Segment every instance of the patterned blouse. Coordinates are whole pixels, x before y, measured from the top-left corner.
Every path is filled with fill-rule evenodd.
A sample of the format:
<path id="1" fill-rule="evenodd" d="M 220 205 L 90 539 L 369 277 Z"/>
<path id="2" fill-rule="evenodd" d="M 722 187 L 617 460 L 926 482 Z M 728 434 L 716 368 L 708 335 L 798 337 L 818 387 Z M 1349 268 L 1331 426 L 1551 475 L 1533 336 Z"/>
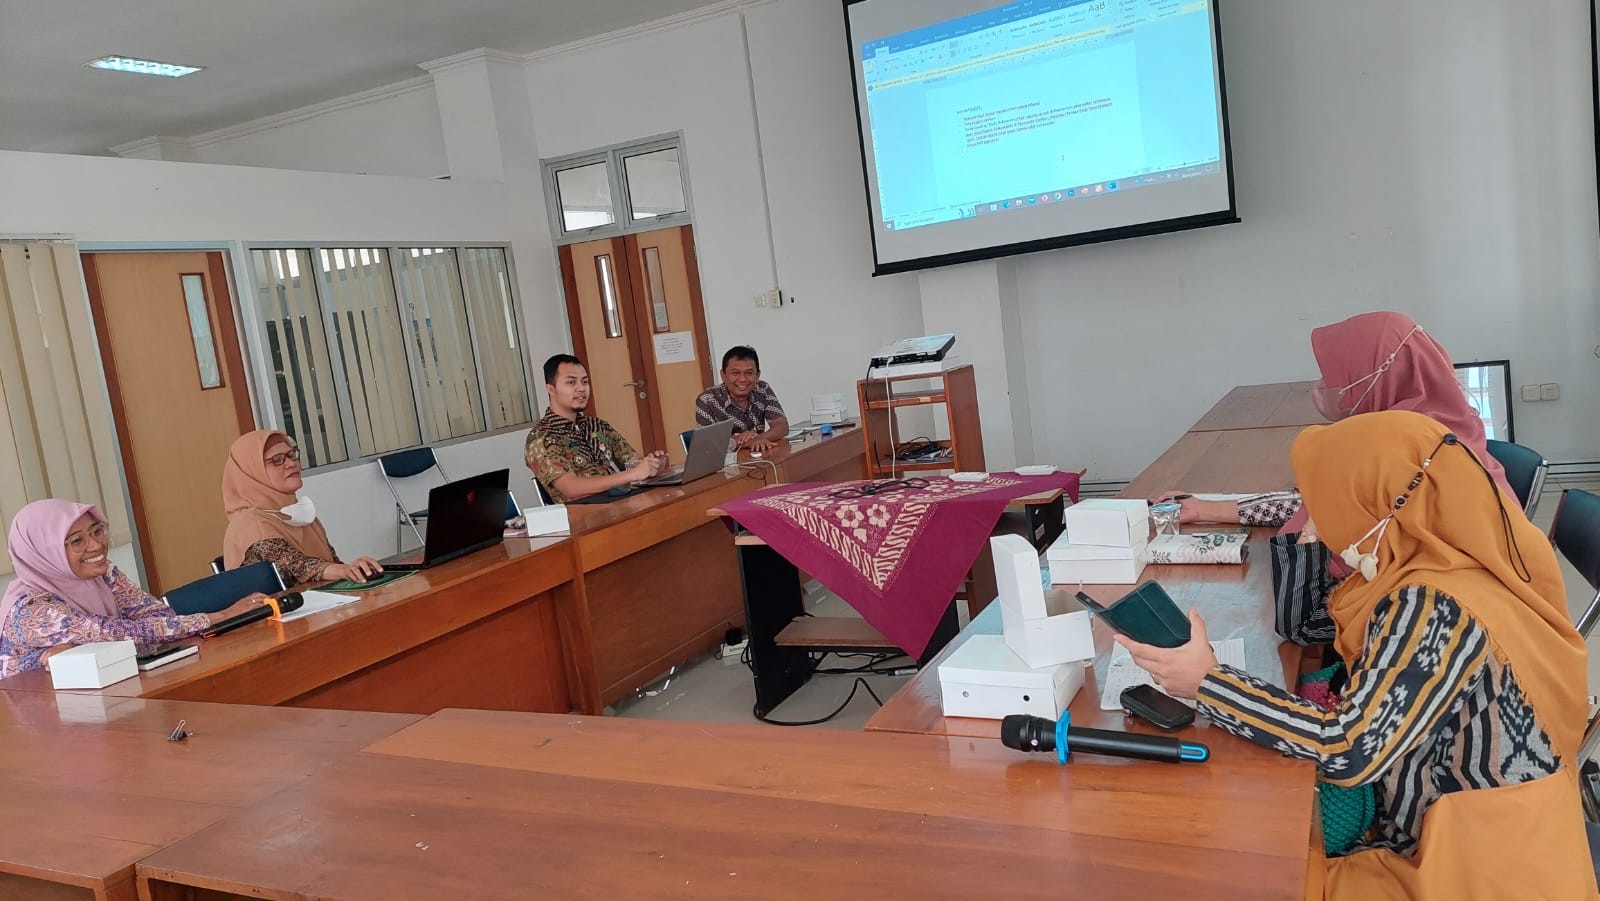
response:
<path id="1" fill-rule="evenodd" d="M 1283 525 L 1299 512 L 1303 502 L 1298 491 L 1293 488 L 1283 491 L 1260 494 L 1240 499 L 1237 504 L 1239 520 L 1244 525 L 1278 527 Z"/>
<path id="2" fill-rule="evenodd" d="M 787 415 L 767 381 L 760 381 L 751 389 L 747 405 L 742 407 L 735 403 L 726 385 L 717 385 L 701 393 L 696 400 L 696 422 L 700 427 L 727 420 L 735 421 L 735 433 L 746 431 L 763 431 L 771 420 Z"/>
<path id="3" fill-rule="evenodd" d="M 1378 846 L 1409 857 L 1415 851 L 1427 809 L 1447 793 L 1519 784 L 1556 773 L 1563 765 L 1510 668 L 1492 653 L 1488 634 L 1455 600 L 1427 586 L 1411 585 L 1379 602 L 1368 625 L 1365 650 L 1352 669 L 1342 702 L 1328 711 L 1229 666 L 1217 666 L 1207 674 L 1198 692 L 1201 709 L 1222 729 L 1289 756 L 1317 761 L 1320 778 L 1341 786 L 1373 784 L 1378 801 L 1374 830 L 1352 852 Z"/>
<path id="4" fill-rule="evenodd" d="M 566 500 L 555 487 L 556 480 L 568 473 L 584 477 L 602 476 L 620 471 L 635 459 L 636 452 L 629 442 L 606 421 L 579 413 L 575 420 L 570 420 L 549 409 L 530 431 L 525 444 L 525 461 L 534 476 L 558 504 Z"/>
<path id="5" fill-rule="evenodd" d="M 0 678 L 39 668 L 44 653 L 56 646 L 132 639 L 142 652 L 169 641 L 199 634 L 210 627 L 209 617 L 203 614 L 178 615 L 163 601 L 148 594 L 114 565 L 104 578 L 111 588 L 118 607 L 118 617 L 107 617 L 81 612 L 54 595 L 43 592 L 25 598 L 16 605 L 5 623 L 0 624 Z"/>
<path id="6" fill-rule="evenodd" d="M 285 585 L 293 586 L 321 580 L 322 571 L 331 563 L 340 563 L 336 555 L 331 561 L 307 555 L 286 539 L 264 539 L 254 543 L 248 548 L 240 566 L 263 562 L 271 562 L 275 565 Z"/>

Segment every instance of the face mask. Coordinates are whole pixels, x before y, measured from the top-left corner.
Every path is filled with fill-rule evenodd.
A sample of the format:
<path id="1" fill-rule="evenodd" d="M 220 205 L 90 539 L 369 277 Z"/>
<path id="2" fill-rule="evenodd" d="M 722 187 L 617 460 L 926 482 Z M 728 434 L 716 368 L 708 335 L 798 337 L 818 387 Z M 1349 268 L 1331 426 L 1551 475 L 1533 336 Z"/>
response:
<path id="1" fill-rule="evenodd" d="M 289 525 L 300 527 L 309 525 L 316 520 L 316 510 L 313 501 L 308 497 L 299 497 L 295 503 L 280 509 L 279 513 L 287 518 Z"/>
<path id="2" fill-rule="evenodd" d="M 1422 330 L 1420 326 L 1415 326 L 1407 334 L 1396 348 L 1375 371 L 1342 388 L 1336 389 L 1320 384 L 1313 390 L 1313 402 L 1319 413 L 1332 421 L 1337 421 L 1360 412 L 1361 406 L 1370 394 L 1383 374 L 1389 370 L 1401 350 L 1413 335 Z M 1344 395 L 1365 383 L 1367 387 L 1349 410 L 1343 410 L 1341 403 Z"/>

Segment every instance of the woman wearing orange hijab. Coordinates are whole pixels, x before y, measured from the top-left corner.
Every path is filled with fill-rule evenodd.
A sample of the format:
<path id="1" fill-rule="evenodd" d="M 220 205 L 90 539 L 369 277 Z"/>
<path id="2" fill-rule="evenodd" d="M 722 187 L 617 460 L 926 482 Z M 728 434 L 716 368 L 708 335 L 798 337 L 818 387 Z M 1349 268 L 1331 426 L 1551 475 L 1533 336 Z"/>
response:
<path id="1" fill-rule="evenodd" d="M 360 582 L 382 569 L 371 557 L 361 557 L 349 564 L 340 562 L 309 499 L 298 499 L 296 493 L 304 485 L 300 473 L 300 452 L 282 431 L 258 430 L 243 435 L 232 444 L 224 468 L 222 489 L 228 525 L 224 541 L 224 566 L 229 569 L 266 560 L 275 563 L 287 584 L 297 584 L 325 580 L 349 579 Z"/>
<path id="2" fill-rule="evenodd" d="M 1328 711 L 1215 660 L 1200 617 L 1191 611 L 1192 641 L 1169 650 L 1125 641 L 1134 657 L 1170 695 L 1199 699 L 1201 710 L 1227 731 L 1290 756 L 1316 760 L 1321 778 L 1342 786 L 1373 785 L 1378 800 L 1375 826 L 1349 854 L 1327 860 L 1326 898 L 1589 899 L 1599 898 L 1588 852 L 1576 778 L 1586 714 L 1586 648 L 1566 614 L 1560 569 L 1549 541 L 1513 508 L 1475 452 L 1435 420 L 1407 411 L 1390 411 L 1305 430 L 1291 451 L 1296 478 L 1324 542 L 1341 549 L 1356 569 L 1327 599 L 1336 631 L 1334 646 L 1350 672 L 1343 699 Z"/>
<path id="3" fill-rule="evenodd" d="M 1409 410 L 1427 415 L 1444 425 L 1474 452 L 1508 499 L 1515 496 L 1499 463 L 1488 454 L 1483 423 L 1458 383 L 1449 353 L 1408 316 L 1395 312 L 1367 312 L 1312 331 L 1310 343 L 1322 376 L 1312 394 L 1317 410 L 1332 422 L 1354 415 L 1389 410 Z M 1327 643 L 1334 632 L 1323 601 L 1335 583 L 1349 575 L 1349 569 L 1327 551 L 1306 513 L 1299 491 L 1291 489 L 1232 501 L 1182 500 L 1181 521 L 1213 521 L 1282 528 L 1271 544 L 1278 632 L 1300 644 Z"/>

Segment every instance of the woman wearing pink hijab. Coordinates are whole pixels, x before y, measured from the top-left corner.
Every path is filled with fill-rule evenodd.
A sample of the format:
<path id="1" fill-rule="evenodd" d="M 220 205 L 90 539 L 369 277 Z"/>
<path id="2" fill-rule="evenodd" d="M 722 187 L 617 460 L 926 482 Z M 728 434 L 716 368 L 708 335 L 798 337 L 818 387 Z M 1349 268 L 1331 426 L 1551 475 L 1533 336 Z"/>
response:
<path id="1" fill-rule="evenodd" d="M 98 507 L 48 498 L 25 505 L 13 520 L 7 538 L 16 576 L 0 598 L 0 678 L 43 666 L 55 651 L 83 643 L 131 639 L 144 651 L 168 641 L 200 634 L 217 622 L 255 607 L 262 595 L 253 595 L 218 613 L 178 616 L 162 601 L 149 595 L 109 561 L 106 519 Z"/>
<path id="2" fill-rule="evenodd" d="M 1473 451 L 1514 508 L 1521 509 L 1500 465 L 1488 452 L 1482 422 L 1460 386 L 1449 353 L 1409 317 L 1397 312 L 1368 312 L 1311 331 L 1311 346 L 1322 376 L 1312 393 L 1317 410 L 1332 422 L 1363 413 L 1402 409 L 1422 413 L 1443 424 Z M 1321 601 L 1332 587 L 1351 571 L 1318 542 L 1314 525 L 1307 520 L 1299 492 L 1292 489 L 1230 501 L 1182 500 L 1182 522 L 1238 522 L 1246 525 L 1283 527 L 1272 543 L 1279 632 L 1290 639 L 1305 644 L 1331 641 L 1334 627 Z"/>

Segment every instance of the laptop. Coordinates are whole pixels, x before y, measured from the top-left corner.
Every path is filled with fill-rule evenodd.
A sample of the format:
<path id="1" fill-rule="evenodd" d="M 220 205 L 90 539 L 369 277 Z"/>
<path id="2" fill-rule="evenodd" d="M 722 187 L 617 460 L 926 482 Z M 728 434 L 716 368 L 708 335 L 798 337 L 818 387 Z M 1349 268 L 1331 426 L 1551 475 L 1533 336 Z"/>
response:
<path id="1" fill-rule="evenodd" d="M 687 446 L 687 454 L 684 466 L 636 483 L 645 487 L 672 486 L 686 484 L 717 472 L 724 468 L 729 443 L 736 424 L 730 419 L 695 429 L 684 439 Z"/>
<path id="2" fill-rule="evenodd" d="M 434 487 L 429 494 L 427 528 L 424 548 L 419 553 L 414 551 L 381 562 L 386 572 L 406 572 L 426 569 L 475 551 L 500 543 L 503 538 L 508 506 L 508 488 L 509 470 L 501 469 Z"/>

